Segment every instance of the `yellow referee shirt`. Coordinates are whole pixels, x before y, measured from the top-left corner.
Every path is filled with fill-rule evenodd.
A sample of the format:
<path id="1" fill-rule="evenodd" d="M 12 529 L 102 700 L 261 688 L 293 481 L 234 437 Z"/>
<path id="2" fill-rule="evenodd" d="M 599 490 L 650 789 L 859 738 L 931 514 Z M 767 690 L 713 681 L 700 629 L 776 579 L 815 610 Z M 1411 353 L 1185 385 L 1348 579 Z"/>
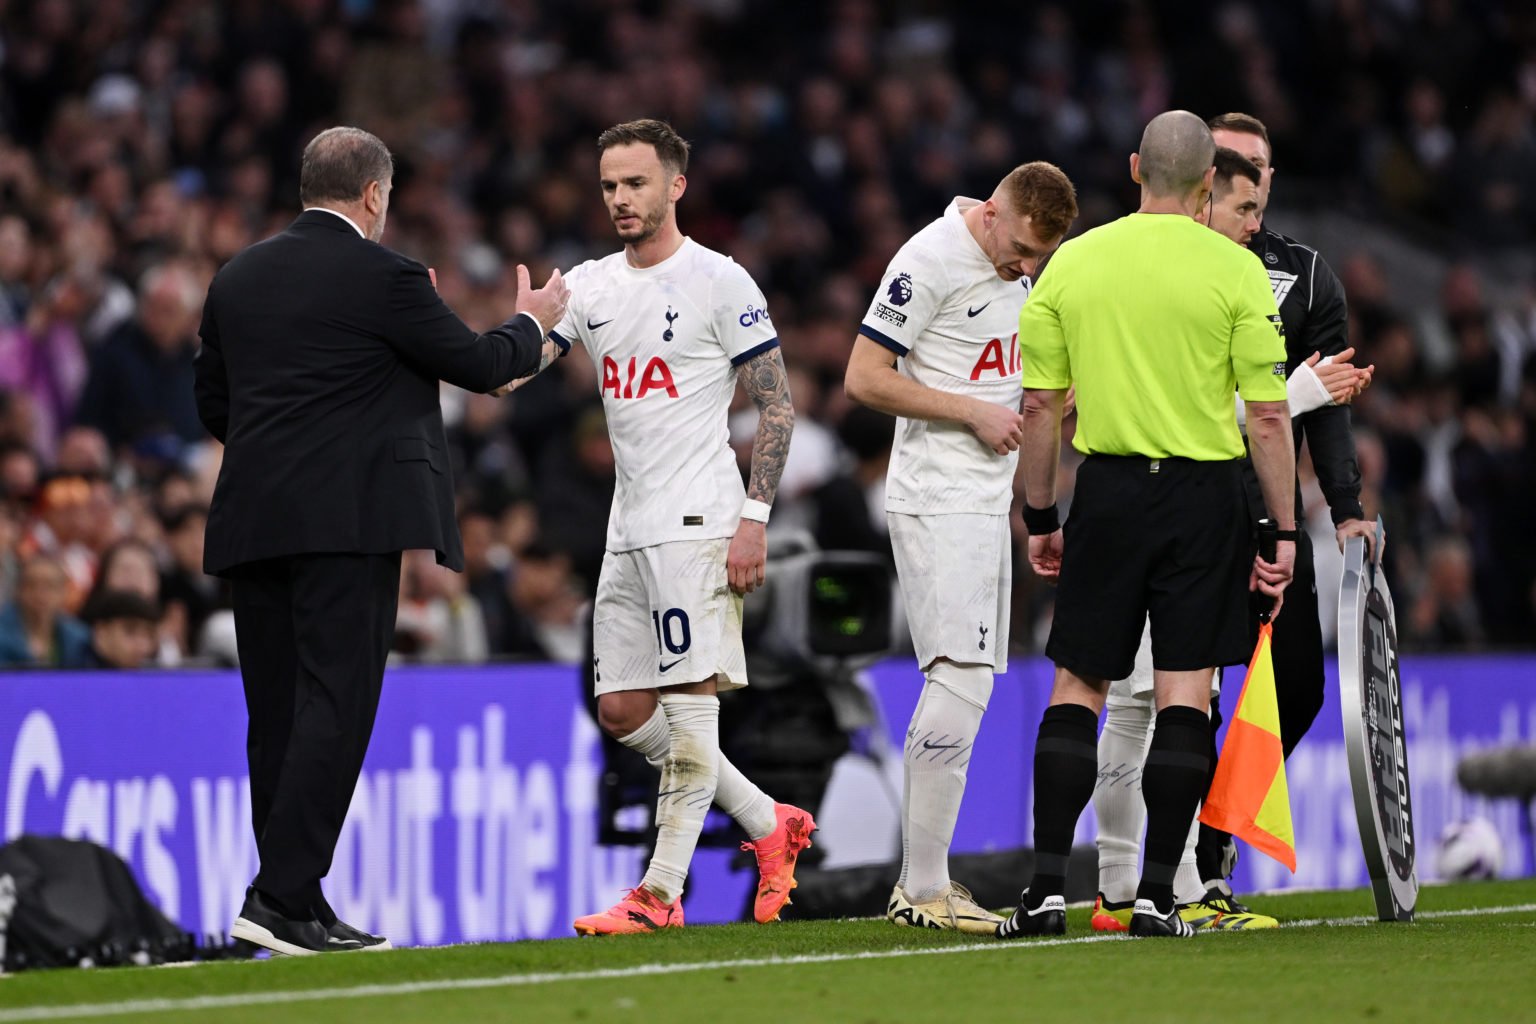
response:
<path id="1" fill-rule="evenodd" d="M 1204 461 L 1235 459 L 1246 454 L 1234 413 L 1234 388 L 1248 401 L 1286 401 L 1286 355 L 1282 323 L 1264 265 L 1253 253 L 1186 216 L 1135 213 L 1064 243 L 1051 259 L 1021 313 L 1019 330 L 1024 388 L 1063 389 L 1075 385 L 1078 420 L 1073 445 L 1084 454 L 1140 455 L 1152 458 L 1181 457 Z"/>

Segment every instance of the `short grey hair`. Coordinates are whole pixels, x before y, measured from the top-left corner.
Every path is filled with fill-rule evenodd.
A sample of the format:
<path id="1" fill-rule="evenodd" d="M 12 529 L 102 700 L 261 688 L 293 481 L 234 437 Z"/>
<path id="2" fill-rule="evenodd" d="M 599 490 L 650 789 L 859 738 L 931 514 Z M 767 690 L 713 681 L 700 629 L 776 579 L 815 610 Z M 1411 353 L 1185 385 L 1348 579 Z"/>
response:
<path id="1" fill-rule="evenodd" d="M 302 158 L 300 180 L 300 202 L 306 206 L 326 201 L 350 202 L 361 199 L 367 184 L 372 181 L 388 182 L 392 179 L 394 168 L 393 158 L 385 144 L 375 135 L 356 127 L 340 126 L 328 129 L 315 136 L 305 148 Z"/>
<path id="2" fill-rule="evenodd" d="M 171 286 L 185 309 L 194 310 L 203 302 L 203 291 L 195 274 L 185 263 L 173 258 L 152 265 L 144 271 L 138 282 L 138 297 L 141 304 L 164 285 Z"/>
<path id="3" fill-rule="evenodd" d="M 1210 130 L 1202 119 L 1190 112 L 1180 110 L 1161 113 L 1149 122 L 1143 134 L 1139 151 L 1141 182 L 1156 196 L 1182 196 L 1194 191 L 1207 171 L 1212 167 L 1216 147 Z"/>

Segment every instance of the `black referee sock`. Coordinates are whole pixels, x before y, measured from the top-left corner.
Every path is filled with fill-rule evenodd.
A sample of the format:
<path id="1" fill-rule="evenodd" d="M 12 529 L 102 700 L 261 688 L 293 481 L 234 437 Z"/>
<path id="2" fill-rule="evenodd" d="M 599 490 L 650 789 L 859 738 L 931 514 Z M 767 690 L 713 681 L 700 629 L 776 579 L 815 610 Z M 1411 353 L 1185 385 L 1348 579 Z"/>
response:
<path id="1" fill-rule="evenodd" d="M 1154 736 L 1143 768 L 1142 795 L 1148 812 L 1143 876 L 1136 894 L 1138 899 L 1151 899 L 1164 914 L 1172 910 L 1174 878 L 1196 810 L 1205 793 L 1209 768 L 1210 721 L 1207 713 L 1187 706 L 1169 706 L 1157 714 Z"/>
<path id="2" fill-rule="evenodd" d="M 1195 851 L 1198 875 L 1202 883 L 1226 878 L 1226 873 L 1223 869 L 1226 849 L 1231 837 L 1223 831 L 1201 823 Z M 1220 702 L 1220 693 L 1213 695 L 1211 705 L 1208 753 L 1209 763 L 1207 774 L 1206 789 L 1207 794 L 1215 776 L 1219 751 L 1216 742 L 1216 735 L 1222 721 Z"/>
<path id="3" fill-rule="evenodd" d="M 1092 796 L 1097 777 L 1097 741 L 1098 714 L 1086 707 L 1072 703 L 1047 707 L 1040 724 L 1034 755 L 1034 821 L 1035 871 L 1024 901 L 1027 910 L 1037 909 L 1046 897 L 1063 895 L 1069 855 L 1078 818 Z"/>

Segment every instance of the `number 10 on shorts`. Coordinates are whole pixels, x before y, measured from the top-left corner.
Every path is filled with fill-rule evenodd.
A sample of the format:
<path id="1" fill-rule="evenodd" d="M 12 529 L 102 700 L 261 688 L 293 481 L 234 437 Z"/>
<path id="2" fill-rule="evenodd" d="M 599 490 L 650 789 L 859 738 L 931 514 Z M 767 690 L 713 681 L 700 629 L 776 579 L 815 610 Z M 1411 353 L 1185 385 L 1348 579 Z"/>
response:
<path id="1" fill-rule="evenodd" d="M 685 654 L 691 646 L 691 631 L 687 613 L 679 608 L 672 608 L 662 612 L 653 609 L 652 616 L 659 653 L 663 649 L 675 655 Z"/>

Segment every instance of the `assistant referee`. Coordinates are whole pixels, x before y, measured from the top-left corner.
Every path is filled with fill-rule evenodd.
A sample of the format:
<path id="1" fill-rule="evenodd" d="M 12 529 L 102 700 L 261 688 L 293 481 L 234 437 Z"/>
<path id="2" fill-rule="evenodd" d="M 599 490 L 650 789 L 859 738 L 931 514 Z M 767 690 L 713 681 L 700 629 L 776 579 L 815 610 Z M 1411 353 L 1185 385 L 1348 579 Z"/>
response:
<path id="1" fill-rule="evenodd" d="M 1129 165 L 1143 192 L 1139 211 L 1064 244 L 1047 267 L 1019 318 L 1026 414 L 1023 458 L 1031 565 L 1060 586 L 1047 652 L 1057 668 L 1050 703 L 1042 718 L 1034 754 L 1035 875 L 1013 914 L 998 930 L 999 937 L 1065 933 L 1064 877 L 1075 825 L 1096 784 L 1096 732 L 1109 681 L 1129 676 L 1145 622 L 1150 618 L 1158 715 L 1141 785 L 1148 812 L 1145 863 L 1130 927 L 1131 935 L 1192 936 L 1174 907 L 1173 877 L 1207 778 L 1210 682 L 1215 666 L 1246 660 L 1246 591 L 1254 586 L 1279 599 L 1294 565 L 1294 463 L 1286 398 L 1284 329 L 1261 261 L 1195 221 L 1212 186 L 1215 144 L 1203 120 L 1186 111 L 1172 111 L 1151 120 Z M 1249 536 L 1239 461 L 1246 452 L 1232 410 L 1234 387 L 1247 403 L 1251 453 L 1269 511 L 1283 532 L 1275 563 L 1247 559 Z M 1065 532 L 1056 524 L 1055 491 L 1064 393 L 1075 385 L 1077 398 L 1076 447 L 1086 455 Z"/>

